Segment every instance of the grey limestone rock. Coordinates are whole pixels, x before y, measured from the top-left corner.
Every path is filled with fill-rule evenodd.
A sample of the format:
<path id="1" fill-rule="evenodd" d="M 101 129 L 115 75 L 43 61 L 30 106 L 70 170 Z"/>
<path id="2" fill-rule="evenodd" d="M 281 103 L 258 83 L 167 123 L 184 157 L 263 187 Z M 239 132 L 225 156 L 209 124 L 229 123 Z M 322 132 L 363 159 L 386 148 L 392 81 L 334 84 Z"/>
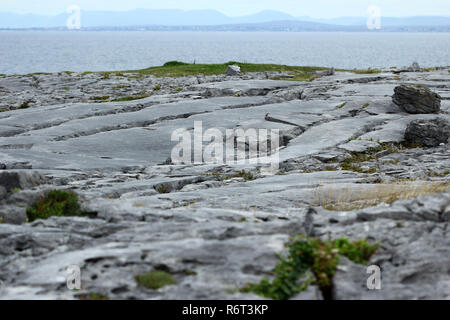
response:
<path id="1" fill-rule="evenodd" d="M 440 109 L 441 97 L 436 93 L 430 90 L 427 86 L 423 85 L 402 85 L 398 86 L 394 89 L 393 102 L 399 106 L 403 110 L 407 112 L 412 114 L 416 114 L 439 113 Z"/>
<path id="2" fill-rule="evenodd" d="M 449 121 L 450 75 L 447 69 L 427 72 L 360 74 L 337 71 L 332 75 L 304 82 L 268 80 L 268 73 L 248 73 L 232 78 L 226 75 L 166 78 L 145 75 L 138 79 L 126 73 L 105 79 L 101 73 L 36 75 L 39 85 L 30 76 L 6 76 L 0 78 L 0 87 L 4 88 L 0 110 L 18 101 L 33 99 L 30 108 L 0 112 L 0 231 L 0 299 L 76 299 L 91 292 L 103 294 L 113 299 L 264 299 L 256 294 L 238 292 L 246 283 L 268 278 L 286 250 L 285 243 L 293 236 L 305 233 L 322 240 L 344 238 L 382 244 L 368 263 L 380 266 L 382 274 L 381 290 L 367 290 L 367 267 L 343 258 L 333 280 L 334 290 L 325 295 L 314 285 L 291 299 L 450 299 L 449 249 L 450 193 L 447 187 L 449 182 L 450 150 L 443 123 L 433 123 L 436 117 Z M 244 129 L 280 130 L 279 168 L 267 176 L 262 165 L 251 163 L 175 163 L 169 161 L 175 142 L 170 139 L 174 131 L 182 129 L 192 134 L 195 121 L 201 121 L 204 130 L 215 128 L 221 131 Z M 97 213 L 97 217 L 62 217 L 26 222 L 25 209 L 50 189 L 69 189 L 77 193 L 83 210 Z M 177 283 L 153 291 L 136 284 L 135 276 L 153 270 L 164 270 L 174 277 Z M 407 126 L 414 121 L 428 123 L 411 131 L 422 138 L 442 141 L 439 145 L 427 148 L 401 148 Z M 67 267 L 75 264 L 80 266 L 83 288 L 77 292 L 66 290 Z M 412 108 L 412 113 L 399 112 L 391 97 L 398 80 L 410 84 L 422 83 L 435 91 L 436 95 L 416 85 L 398 90 L 397 102 Z M 158 84 L 162 86 L 149 97 L 136 100 L 112 102 L 117 97 L 137 94 Z M 385 193 L 394 197 L 366 204 L 363 198 Z M 406 199 L 393 201 L 399 188 L 407 188 L 405 194 L 420 191 Z M 109 96 L 110 100 L 100 103 L 89 99 L 94 96 Z M 441 113 L 437 117 L 438 96 L 442 97 Z M 341 203 L 346 207 L 329 211 Z"/>
<path id="3" fill-rule="evenodd" d="M 446 144 L 450 136 L 450 124 L 447 120 L 440 118 L 434 118 L 436 119 L 426 120 L 421 119 L 412 121 L 408 124 L 405 133 L 405 140 L 409 143 L 414 144 L 414 143 L 425 146 L 430 147 L 434 147 L 438 146 L 442 143 Z"/>
<path id="4" fill-rule="evenodd" d="M 240 67 L 237 65 L 228 65 L 226 71 L 226 75 L 231 76 L 236 76 L 241 74 Z"/>

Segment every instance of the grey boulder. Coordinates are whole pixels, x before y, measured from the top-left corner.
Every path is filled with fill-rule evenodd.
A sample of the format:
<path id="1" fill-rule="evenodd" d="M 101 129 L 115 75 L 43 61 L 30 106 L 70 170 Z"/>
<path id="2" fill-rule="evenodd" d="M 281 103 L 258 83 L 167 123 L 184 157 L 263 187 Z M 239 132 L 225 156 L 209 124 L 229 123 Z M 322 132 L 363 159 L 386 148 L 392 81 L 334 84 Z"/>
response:
<path id="1" fill-rule="evenodd" d="M 242 74 L 241 73 L 240 67 L 237 65 L 229 65 L 226 70 L 226 75 L 230 76 L 234 76 Z"/>
<path id="2" fill-rule="evenodd" d="M 6 189 L 2 186 L 0 186 L 0 200 L 6 197 L 7 193 Z"/>
<path id="3" fill-rule="evenodd" d="M 419 72 L 421 71 L 420 64 L 419 66 L 418 62 L 413 62 L 411 66 L 408 69 L 408 71 L 415 72 Z"/>
<path id="4" fill-rule="evenodd" d="M 333 68 L 330 69 L 317 71 L 314 72 L 315 75 L 324 76 L 330 76 L 335 74 L 335 69 Z"/>
<path id="5" fill-rule="evenodd" d="M 401 85 L 394 88 L 393 102 L 397 105 L 403 110 L 409 113 L 414 114 L 431 114 L 440 112 L 441 97 L 437 94 L 430 90 L 427 86 L 423 85 Z"/>
<path id="6" fill-rule="evenodd" d="M 45 181 L 44 177 L 40 174 L 36 172 L 15 171 L 11 172 L 6 171 L 4 172 L 0 172 L 0 187 L 3 187 L 8 193 L 15 189 L 26 189 L 34 187 L 44 183 Z"/>
<path id="7" fill-rule="evenodd" d="M 449 122 L 444 119 L 440 118 L 428 120 L 421 119 L 412 121 L 407 127 L 405 133 L 405 138 L 406 142 L 413 144 L 415 143 L 421 145 L 429 147 L 434 147 L 438 146 L 442 143 L 447 143 L 448 139 L 450 135 L 450 126 Z"/>
<path id="8" fill-rule="evenodd" d="M 0 220 L 4 223 L 11 224 L 15 224 L 17 225 L 25 223 L 27 220 L 26 209 L 22 207 L 14 206 L 16 205 L 12 205 L 10 206 L 0 206 Z"/>

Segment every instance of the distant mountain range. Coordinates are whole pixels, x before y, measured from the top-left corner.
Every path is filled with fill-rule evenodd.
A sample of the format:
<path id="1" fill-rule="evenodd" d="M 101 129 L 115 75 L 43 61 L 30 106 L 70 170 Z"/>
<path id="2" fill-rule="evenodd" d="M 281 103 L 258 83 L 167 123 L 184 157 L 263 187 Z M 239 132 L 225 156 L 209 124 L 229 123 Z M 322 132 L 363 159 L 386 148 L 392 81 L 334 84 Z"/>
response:
<path id="1" fill-rule="evenodd" d="M 365 30 L 366 17 L 343 17 L 331 19 L 316 19 L 304 16 L 296 17 L 283 12 L 267 10 L 255 14 L 238 17 L 230 17 L 214 10 L 196 10 L 188 11 L 169 9 L 163 10 L 138 9 L 130 11 L 119 12 L 111 11 L 81 11 L 81 18 L 82 29 L 138 29 L 161 30 L 244 30 L 249 31 L 256 30 L 311 31 L 352 31 Z M 442 16 L 418 16 L 405 18 L 381 17 L 382 29 L 389 31 L 450 31 L 450 17 Z M 64 13 L 54 16 L 49 16 L 30 14 L 0 13 L 0 29 L 64 28 L 69 14 Z"/>

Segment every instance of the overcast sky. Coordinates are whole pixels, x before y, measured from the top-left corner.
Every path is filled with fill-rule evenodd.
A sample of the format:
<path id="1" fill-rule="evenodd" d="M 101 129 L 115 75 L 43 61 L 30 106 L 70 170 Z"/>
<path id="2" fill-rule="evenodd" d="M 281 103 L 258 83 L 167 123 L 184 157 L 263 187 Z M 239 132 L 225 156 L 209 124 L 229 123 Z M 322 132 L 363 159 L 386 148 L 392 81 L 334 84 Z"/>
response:
<path id="1" fill-rule="evenodd" d="M 60 0 L 0 0 L 0 11 L 5 12 L 10 11 L 24 13 L 56 14 L 65 12 L 67 7 L 74 4 L 80 6 L 82 10 L 129 10 L 139 8 L 161 9 L 172 8 L 187 10 L 198 9 L 214 9 L 222 12 L 230 16 L 237 16 L 255 13 L 266 9 L 282 11 L 297 16 L 309 16 L 317 18 L 326 18 L 344 16 L 365 16 L 368 5 L 376 5 L 381 8 L 383 16 L 443 15 L 450 16 L 450 0 L 163 0 Z"/>

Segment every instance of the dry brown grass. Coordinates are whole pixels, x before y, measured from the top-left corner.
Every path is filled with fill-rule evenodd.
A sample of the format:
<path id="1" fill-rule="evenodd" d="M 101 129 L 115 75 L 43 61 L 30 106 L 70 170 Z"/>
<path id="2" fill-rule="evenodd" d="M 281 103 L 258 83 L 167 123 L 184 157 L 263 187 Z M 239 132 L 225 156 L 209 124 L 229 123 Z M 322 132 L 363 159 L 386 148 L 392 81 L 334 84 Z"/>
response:
<path id="1" fill-rule="evenodd" d="M 317 187 L 314 191 L 314 205 L 320 206 L 328 210 L 337 211 L 350 211 L 378 205 L 382 203 L 391 204 L 398 200 L 413 198 L 424 195 L 439 193 L 450 191 L 450 182 L 414 181 L 404 181 L 401 182 L 377 184 L 345 185 L 339 185 L 337 184 Z"/>

